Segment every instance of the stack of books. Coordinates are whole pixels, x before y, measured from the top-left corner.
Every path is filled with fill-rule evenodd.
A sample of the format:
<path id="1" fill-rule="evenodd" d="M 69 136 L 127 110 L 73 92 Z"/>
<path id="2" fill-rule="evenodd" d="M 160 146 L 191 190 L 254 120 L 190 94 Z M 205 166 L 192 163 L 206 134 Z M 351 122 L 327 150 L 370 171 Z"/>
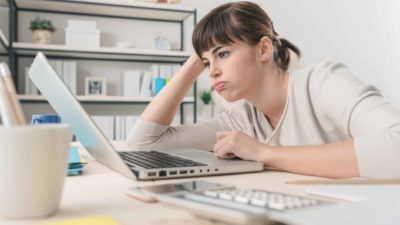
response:
<path id="1" fill-rule="evenodd" d="M 68 164 L 69 162 L 68 172 L 68 176 L 73 176 L 82 175 L 83 171 L 83 167 L 88 163 L 79 155 L 78 149 L 75 147 L 71 147 L 70 150 Z"/>
<path id="2" fill-rule="evenodd" d="M 136 70 L 129 70 L 123 71 L 122 75 L 121 84 L 121 95 L 131 97 L 151 97 L 156 95 L 160 91 L 162 87 L 166 85 L 171 78 L 179 71 L 181 67 L 180 65 L 160 64 L 151 64 L 151 70 L 144 71 Z M 163 80 L 162 85 L 157 85 L 157 81 L 161 81 L 159 80 Z"/>

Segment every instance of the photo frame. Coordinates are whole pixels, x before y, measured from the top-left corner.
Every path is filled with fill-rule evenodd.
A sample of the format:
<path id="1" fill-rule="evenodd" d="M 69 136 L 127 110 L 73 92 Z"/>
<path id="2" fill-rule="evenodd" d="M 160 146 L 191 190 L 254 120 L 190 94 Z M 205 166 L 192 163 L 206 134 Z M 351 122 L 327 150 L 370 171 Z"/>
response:
<path id="1" fill-rule="evenodd" d="M 96 96 L 106 96 L 107 92 L 107 82 L 106 78 L 102 77 L 86 77 L 85 80 L 85 95 Z"/>

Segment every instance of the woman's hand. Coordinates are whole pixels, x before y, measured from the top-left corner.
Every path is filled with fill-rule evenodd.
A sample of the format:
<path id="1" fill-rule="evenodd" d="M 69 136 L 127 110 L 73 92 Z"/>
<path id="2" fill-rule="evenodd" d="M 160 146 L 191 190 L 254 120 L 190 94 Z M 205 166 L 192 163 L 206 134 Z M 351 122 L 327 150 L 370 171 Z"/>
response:
<path id="1" fill-rule="evenodd" d="M 264 161 L 263 159 L 268 150 L 269 145 L 264 144 L 240 131 L 231 131 L 229 132 L 218 132 L 217 137 L 218 141 L 214 146 L 214 151 L 217 156 L 221 158 L 225 158 L 229 159 L 237 157 L 247 160 L 260 161 Z"/>
<path id="2" fill-rule="evenodd" d="M 179 71 L 173 77 L 169 83 L 164 87 L 161 90 L 154 98 L 146 108 L 141 115 L 141 118 L 147 121 L 151 121 L 160 124 L 168 126 L 170 125 L 179 107 L 182 100 L 185 96 L 187 92 L 196 80 L 197 78 L 205 68 L 205 66 L 201 59 L 194 53 L 192 54 Z"/>

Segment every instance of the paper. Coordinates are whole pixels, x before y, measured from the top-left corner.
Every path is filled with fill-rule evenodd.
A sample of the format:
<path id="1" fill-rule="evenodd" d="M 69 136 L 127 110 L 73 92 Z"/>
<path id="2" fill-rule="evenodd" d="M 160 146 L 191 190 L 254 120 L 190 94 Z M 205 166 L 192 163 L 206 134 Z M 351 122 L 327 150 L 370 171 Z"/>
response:
<path id="1" fill-rule="evenodd" d="M 75 219 L 58 222 L 54 222 L 45 224 L 42 225 L 118 225 L 118 223 L 108 216 L 92 216 L 94 217 L 90 217 Z"/>
<path id="2" fill-rule="evenodd" d="M 286 222 L 290 224 L 313 225 L 353 225 L 357 224 L 368 225 L 398 225 L 400 220 L 400 206 L 399 201 L 394 200 L 379 203 L 371 201 L 355 203 L 349 203 L 335 204 L 324 207 L 319 207 L 307 210 L 293 210 L 293 212 L 281 214 L 276 219 L 284 220 Z"/>
<path id="3" fill-rule="evenodd" d="M 306 192 L 311 194 L 343 200 L 354 202 L 361 202 L 373 200 L 376 201 L 384 201 L 392 199 L 400 199 L 400 185 L 314 185 L 306 188 Z"/>

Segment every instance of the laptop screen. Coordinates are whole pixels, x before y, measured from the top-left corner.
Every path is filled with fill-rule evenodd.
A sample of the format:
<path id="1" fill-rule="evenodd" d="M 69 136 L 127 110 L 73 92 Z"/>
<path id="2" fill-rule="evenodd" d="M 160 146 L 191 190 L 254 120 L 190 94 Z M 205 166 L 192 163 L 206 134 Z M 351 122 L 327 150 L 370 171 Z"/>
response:
<path id="1" fill-rule="evenodd" d="M 38 52 L 32 64 L 28 73 L 32 81 L 46 99 L 61 118 L 64 123 L 68 123 L 71 127 L 76 137 L 86 149 L 95 159 L 109 167 L 131 178 L 133 175 L 109 142 L 87 113 L 79 102 L 50 65 L 43 53 Z"/>

